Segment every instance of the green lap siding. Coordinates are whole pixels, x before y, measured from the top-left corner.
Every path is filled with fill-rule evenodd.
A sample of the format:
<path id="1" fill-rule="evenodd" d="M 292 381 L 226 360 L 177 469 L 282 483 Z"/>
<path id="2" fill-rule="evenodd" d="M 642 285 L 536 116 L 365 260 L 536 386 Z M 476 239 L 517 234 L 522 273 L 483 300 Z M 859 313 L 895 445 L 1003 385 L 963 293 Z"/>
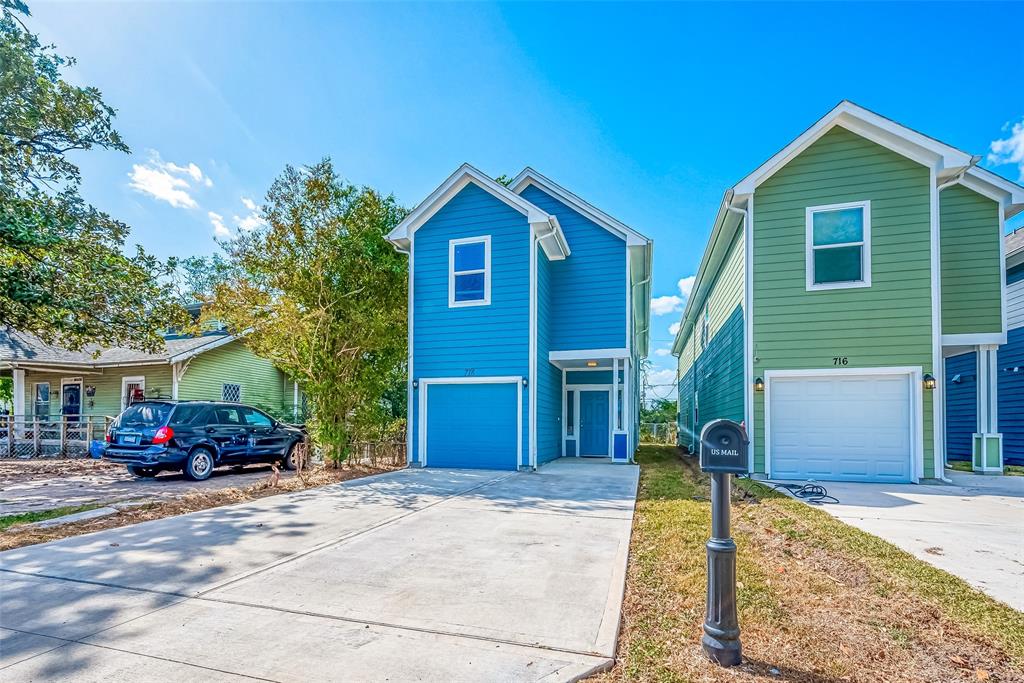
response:
<path id="1" fill-rule="evenodd" d="M 287 381 L 284 375 L 268 361 L 254 355 L 242 342 L 234 341 L 196 356 L 192 358 L 179 385 L 178 398 L 182 400 L 221 400 L 223 383 L 241 384 L 241 402 L 262 408 L 280 417 L 288 417 L 292 407 L 293 395 L 291 382 Z"/>
<path id="2" fill-rule="evenodd" d="M 846 358 L 845 368 L 920 366 L 925 373 L 933 372 L 930 242 L 930 174 L 927 168 L 838 126 L 830 130 L 756 189 L 753 214 L 754 292 L 753 312 L 754 376 L 763 377 L 766 370 L 835 368 L 835 358 Z M 871 287 L 807 291 L 805 261 L 806 237 L 805 211 L 807 207 L 867 200 L 871 201 Z M 764 393 L 754 393 L 755 471 L 765 471 Z M 925 477 L 933 476 L 932 392 L 923 392 Z"/>
<path id="3" fill-rule="evenodd" d="M 91 374 L 77 374 L 73 371 L 57 373 L 25 371 L 25 412 L 31 415 L 35 414 L 34 391 L 34 383 L 49 382 L 50 386 L 49 415 L 54 416 L 61 414 L 61 382 L 66 379 L 81 378 L 83 387 L 82 408 L 82 415 L 117 417 L 121 409 L 121 387 L 123 377 L 145 377 L 145 388 L 147 397 L 171 398 L 172 383 L 170 366 L 165 364 L 158 365 L 126 367 L 122 368 L 104 368 Z M 95 394 L 91 399 L 85 395 L 85 388 L 90 386 L 95 387 Z"/>
<path id="4" fill-rule="evenodd" d="M 1002 332 L 1001 261 L 999 207 L 996 202 L 960 185 L 953 185 L 940 192 L 941 247 L 942 334 L 965 334 Z"/>
<path id="5" fill-rule="evenodd" d="M 686 331 L 687 336 L 680 354 L 678 367 L 679 445 L 695 448 L 700 429 L 710 420 L 724 418 L 742 421 L 744 410 L 744 322 L 742 305 L 744 293 L 744 240 L 742 228 L 735 233 L 707 296 L 703 302 L 695 302 L 698 307 L 693 328 Z M 705 305 L 707 310 L 708 334 L 707 345 L 702 350 L 701 329 Z"/>

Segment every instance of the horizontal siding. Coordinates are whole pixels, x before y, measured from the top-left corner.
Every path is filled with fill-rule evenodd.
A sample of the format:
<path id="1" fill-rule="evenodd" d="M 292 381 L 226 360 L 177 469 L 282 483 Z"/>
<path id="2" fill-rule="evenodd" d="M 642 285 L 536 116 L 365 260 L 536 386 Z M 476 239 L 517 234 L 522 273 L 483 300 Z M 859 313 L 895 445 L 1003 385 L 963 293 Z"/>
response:
<path id="1" fill-rule="evenodd" d="M 1002 273 L 1000 220 L 998 203 L 960 185 L 954 185 L 940 192 L 942 321 L 942 333 L 949 334 L 989 333 L 1002 331 L 1001 289 Z"/>
<path id="2" fill-rule="evenodd" d="M 709 348 L 713 346 L 714 338 L 727 326 L 734 324 L 733 319 L 738 310 L 741 321 L 740 332 L 742 336 L 742 308 L 744 297 L 744 262 L 745 258 L 744 235 L 741 229 L 735 235 L 705 300 L 708 314 Z M 689 330 L 677 365 L 677 378 L 685 375 L 702 354 L 700 347 L 700 332 L 703 312 L 698 312 L 693 328 Z M 739 371 L 726 377 L 719 377 L 718 380 L 741 384 L 739 389 L 741 396 L 744 379 L 743 366 L 743 355 L 744 351 L 742 341 L 738 347 L 728 346 L 740 355 L 732 361 L 732 367 L 738 367 Z"/>
<path id="3" fill-rule="evenodd" d="M 551 350 L 565 350 L 596 348 L 622 348 L 626 346 L 626 245 L 624 241 L 535 186 L 530 184 L 520 193 L 524 198 L 546 211 L 557 216 L 571 251 L 569 258 L 551 263 Z"/>
<path id="4" fill-rule="evenodd" d="M 946 378 L 946 402 L 947 460 L 971 460 L 972 450 L 972 434 L 976 431 L 977 419 L 977 357 L 974 352 L 945 358 Z M 959 375 L 958 382 L 952 381 Z"/>
<path id="5" fill-rule="evenodd" d="M 240 341 L 235 341 L 203 353 L 191 360 L 179 384 L 179 400 L 220 400 L 222 396 L 222 386 L 226 383 L 241 384 L 241 401 L 265 410 L 279 417 L 288 417 L 292 412 L 293 392 L 283 373 L 267 360 L 257 356 Z"/>
<path id="6" fill-rule="evenodd" d="M 930 248 L 930 179 L 928 169 L 840 127 L 832 129 L 756 189 L 753 214 L 754 290 L 754 376 L 762 376 L 766 370 L 833 367 L 833 356 L 847 357 L 848 367 L 919 366 L 932 373 Z M 872 287 L 842 290 L 806 291 L 805 253 L 806 245 L 805 208 L 815 205 L 871 200 Z M 755 470 L 764 472 L 764 394 L 755 392 L 754 421 Z M 932 392 L 923 393 L 925 475 L 933 477 Z"/>
<path id="7" fill-rule="evenodd" d="M 97 374 L 77 375 L 72 372 L 53 373 L 25 371 L 25 409 L 27 413 L 34 414 L 34 384 L 38 382 L 50 382 L 50 415 L 55 416 L 61 413 L 61 379 L 81 378 L 83 383 L 82 414 L 87 415 L 116 417 L 121 411 L 121 386 L 123 377 L 136 376 L 144 376 L 146 394 L 147 398 L 170 398 L 172 389 L 171 369 L 169 364 L 103 369 Z M 93 386 L 96 390 L 95 395 L 92 399 L 93 405 L 89 406 L 90 399 L 83 394 L 86 386 Z"/>
<path id="8" fill-rule="evenodd" d="M 1024 327 L 1024 279 L 1021 279 L 1007 285 L 1007 325 L 1009 329 Z"/>
<path id="9" fill-rule="evenodd" d="M 536 248 L 537 270 L 537 389 L 536 393 L 537 419 L 536 438 L 537 460 L 538 464 L 547 462 L 561 455 L 561 408 L 562 372 L 548 360 L 551 346 L 552 325 L 551 310 L 551 272 L 553 264 L 549 261 L 539 244 Z"/>
<path id="10" fill-rule="evenodd" d="M 413 379 L 433 377 L 492 376 L 510 375 L 529 377 L 529 293 L 531 232 L 525 216 L 471 182 L 415 232 L 413 242 Z M 491 235 L 491 303 L 486 306 L 448 308 L 448 243 L 451 239 Z M 412 413 L 415 420 L 411 438 L 414 461 L 418 461 L 418 392 L 414 392 Z M 523 391 L 523 435 L 528 429 L 528 391 Z M 528 449 L 523 447 L 524 459 Z"/>
<path id="11" fill-rule="evenodd" d="M 999 427 L 1003 435 L 1004 461 L 1008 464 L 1024 465 L 1024 326 L 1009 331 L 1007 344 L 1000 348 L 997 355 L 997 363 L 999 370 L 999 396 L 998 411 Z"/>

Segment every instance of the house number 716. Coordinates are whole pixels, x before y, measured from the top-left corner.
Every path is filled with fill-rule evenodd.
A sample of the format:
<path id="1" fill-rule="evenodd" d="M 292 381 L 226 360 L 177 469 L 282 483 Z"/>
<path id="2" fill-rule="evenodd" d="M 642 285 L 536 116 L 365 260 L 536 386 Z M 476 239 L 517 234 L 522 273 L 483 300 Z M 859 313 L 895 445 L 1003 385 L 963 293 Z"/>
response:
<path id="1" fill-rule="evenodd" d="M 844 366 L 848 365 L 848 357 L 833 357 L 833 362 L 835 366 Z"/>

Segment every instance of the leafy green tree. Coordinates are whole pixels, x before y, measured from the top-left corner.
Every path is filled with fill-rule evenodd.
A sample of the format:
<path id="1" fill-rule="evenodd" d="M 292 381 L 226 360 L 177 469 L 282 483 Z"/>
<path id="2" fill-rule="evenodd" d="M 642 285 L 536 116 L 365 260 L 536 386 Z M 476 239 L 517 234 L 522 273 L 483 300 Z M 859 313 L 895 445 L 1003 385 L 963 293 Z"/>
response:
<path id="1" fill-rule="evenodd" d="M 204 315 L 226 322 L 231 329 L 246 331 L 246 344 L 257 354 L 270 360 L 304 388 L 311 405 L 310 433 L 336 463 L 344 459 L 353 439 L 379 437 L 379 427 L 393 420 L 394 385 L 404 384 L 407 316 L 406 261 L 384 237 L 406 214 L 393 197 L 347 183 L 337 175 L 329 158 L 309 168 L 287 167 L 270 188 L 262 212 L 265 224 L 224 243 L 234 275 L 228 282 L 217 285 Z"/>
<path id="2" fill-rule="evenodd" d="M 189 257 L 171 262 L 174 269 L 174 274 L 180 302 L 184 305 L 200 303 L 212 296 L 217 285 L 230 281 L 234 275 L 233 265 L 221 255 L 216 253 L 208 257 L 198 256 Z"/>
<path id="3" fill-rule="evenodd" d="M 677 405 L 675 400 L 667 399 L 654 399 L 649 405 L 641 407 L 641 415 L 640 420 L 644 423 L 666 423 L 670 424 L 676 422 Z"/>
<path id="4" fill-rule="evenodd" d="M 22 21 L 30 12 L 21 0 L 0 0 L 0 254 L 0 324 L 36 334 L 48 341 L 77 349 L 90 342 L 152 350 L 162 347 L 161 328 L 186 322 L 185 312 L 174 302 L 172 284 L 162 280 L 169 267 L 137 247 L 131 256 L 121 252 L 130 228 L 84 201 L 79 192 L 82 174 L 66 154 L 98 148 L 128 152 L 128 148 L 111 123 L 116 112 L 104 102 L 97 88 L 74 86 L 61 78 L 61 70 L 75 61 L 53 53 L 54 46 L 43 46 Z"/>

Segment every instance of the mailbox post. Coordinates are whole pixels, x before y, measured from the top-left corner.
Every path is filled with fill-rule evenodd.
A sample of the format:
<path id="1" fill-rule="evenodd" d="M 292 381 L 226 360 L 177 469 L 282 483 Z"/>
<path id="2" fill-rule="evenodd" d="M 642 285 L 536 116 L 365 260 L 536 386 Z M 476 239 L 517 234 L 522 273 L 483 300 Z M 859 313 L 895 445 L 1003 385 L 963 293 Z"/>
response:
<path id="1" fill-rule="evenodd" d="M 736 605 L 736 547 L 730 532 L 730 494 L 732 474 L 743 474 L 748 472 L 747 448 L 749 443 L 743 426 L 733 421 L 721 419 L 707 423 L 701 433 L 700 456 L 701 469 L 712 474 L 711 496 L 712 516 L 711 537 L 707 543 L 707 605 L 702 642 L 703 649 L 712 660 L 722 666 L 734 666 L 741 663 L 740 633 Z"/>

